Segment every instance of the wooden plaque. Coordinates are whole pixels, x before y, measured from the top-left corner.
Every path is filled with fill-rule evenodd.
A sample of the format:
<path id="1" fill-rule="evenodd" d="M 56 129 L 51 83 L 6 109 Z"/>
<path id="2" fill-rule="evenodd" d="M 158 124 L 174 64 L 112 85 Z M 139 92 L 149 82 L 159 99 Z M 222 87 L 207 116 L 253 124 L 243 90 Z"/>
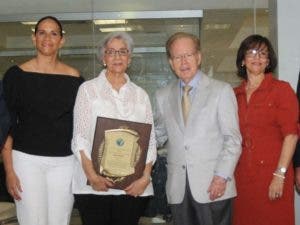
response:
<path id="1" fill-rule="evenodd" d="M 145 166 L 147 154 L 152 126 L 151 124 L 142 123 L 101 117 L 97 117 L 96 125 L 93 144 L 91 157 L 96 173 L 109 179 L 114 181 L 114 186 L 111 188 L 118 189 L 123 189 L 130 185 L 135 180 L 139 179 L 143 174 Z M 110 172 L 114 171 L 124 175 L 114 175 L 116 174 Z M 131 171 L 130 175 L 125 175 L 127 171 Z M 130 163 L 131 166 L 131 170 L 127 168 Z M 109 173 L 106 168 L 111 168 Z M 130 162 L 126 159 L 132 158 Z"/>

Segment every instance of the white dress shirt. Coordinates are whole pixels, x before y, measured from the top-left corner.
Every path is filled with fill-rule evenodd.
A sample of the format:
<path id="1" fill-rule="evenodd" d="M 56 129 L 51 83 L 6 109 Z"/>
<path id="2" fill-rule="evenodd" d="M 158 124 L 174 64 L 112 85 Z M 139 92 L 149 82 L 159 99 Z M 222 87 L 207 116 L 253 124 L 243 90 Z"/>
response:
<path id="1" fill-rule="evenodd" d="M 91 160 L 91 154 L 96 122 L 98 116 L 130 121 L 152 124 L 152 128 L 147 156 L 146 163 L 152 162 L 154 164 L 157 155 L 153 123 L 153 119 L 151 105 L 148 95 L 144 90 L 129 80 L 128 74 L 124 74 L 127 81 L 118 91 L 114 90 L 106 77 L 106 70 L 102 70 L 98 77 L 83 83 L 79 88 L 74 109 L 74 127 L 72 143 L 72 150 L 77 159 L 74 171 L 72 189 L 75 194 L 115 195 L 126 194 L 123 190 L 111 189 L 107 192 L 99 191 L 94 191 L 87 183 L 87 179 L 81 165 L 81 160 L 80 151 L 83 150 L 86 156 Z M 151 181 L 150 183 L 142 195 L 143 196 L 153 195 L 153 189 Z"/>

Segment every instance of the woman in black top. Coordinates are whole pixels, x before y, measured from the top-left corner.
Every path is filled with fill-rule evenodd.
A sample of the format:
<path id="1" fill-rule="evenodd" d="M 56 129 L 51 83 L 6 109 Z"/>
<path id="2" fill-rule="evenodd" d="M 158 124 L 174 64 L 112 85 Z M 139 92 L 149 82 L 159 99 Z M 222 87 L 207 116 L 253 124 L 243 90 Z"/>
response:
<path id="1" fill-rule="evenodd" d="M 5 73 L 3 81 L 5 99 L 9 110 L 12 124 L 10 134 L 6 141 L 3 151 L 3 157 L 7 180 L 7 187 L 9 192 L 15 200 L 19 225 L 68 225 L 73 204 L 73 197 L 71 193 L 71 183 L 74 158 L 71 151 L 73 108 L 78 88 L 83 81 L 77 70 L 59 61 L 58 56 L 58 51 L 62 47 L 64 40 L 61 23 L 55 17 L 47 16 L 38 21 L 32 39 L 37 51 L 36 57 L 19 66 L 13 66 Z"/>

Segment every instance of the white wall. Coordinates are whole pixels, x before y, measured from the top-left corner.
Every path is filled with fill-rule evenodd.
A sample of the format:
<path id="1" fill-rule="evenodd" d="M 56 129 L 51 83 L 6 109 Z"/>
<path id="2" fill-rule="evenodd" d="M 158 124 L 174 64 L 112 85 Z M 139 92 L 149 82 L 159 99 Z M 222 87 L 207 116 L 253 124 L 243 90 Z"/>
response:
<path id="1" fill-rule="evenodd" d="M 300 68 L 300 0 L 277 0 L 277 19 L 278 27 L 277 25 L 278 45 L 278 52 L 279 64 L 278 69 L 279 78 L 290 82 L 293 87 L 296 88 L 299 70 Z"/>
<path id="2" fill-rule="evenodd" d="M 279 65 L 278 69 L 279 79 L 285 80 L 289 82 L 296 90 L 298 75 L 300 68 L 300 0 L 277 0 L 277 19 L 278 51 Z M 296 215 L 296 224 L 300 225 L 300 197 L 297 193 L 295 199 L 296 205 L 295 209 Z"/>

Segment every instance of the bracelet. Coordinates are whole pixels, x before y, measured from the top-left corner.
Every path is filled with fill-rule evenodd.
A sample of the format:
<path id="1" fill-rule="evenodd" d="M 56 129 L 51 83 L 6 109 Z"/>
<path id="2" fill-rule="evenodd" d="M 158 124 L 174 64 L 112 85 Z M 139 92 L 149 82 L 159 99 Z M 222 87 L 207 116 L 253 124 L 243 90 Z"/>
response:
<path id="1" fill-rule="evenodd" d="M 280 178 L 285 179 L 285 176 L 274 172 L 273 175 Z"/>

